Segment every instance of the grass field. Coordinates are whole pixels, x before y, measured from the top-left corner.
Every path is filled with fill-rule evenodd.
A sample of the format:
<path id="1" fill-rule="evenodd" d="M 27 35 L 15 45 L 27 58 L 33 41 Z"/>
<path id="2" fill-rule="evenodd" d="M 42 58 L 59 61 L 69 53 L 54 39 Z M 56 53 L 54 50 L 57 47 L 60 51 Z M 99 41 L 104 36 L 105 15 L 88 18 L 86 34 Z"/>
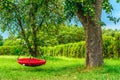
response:
<path id="1" fill-rule="evenodd" d="M 83 59 L 78 59 L 62 57 L 50 57 L 46 58 L 47 62 L 45 65 L 37 67 L 27 67 L 20 65 L 16 62 L 16 56 L 0 56 L 0 80 L 120 80 L 120 60 L 110 59 L 105 59 L 105 65 L 103 67 L 94 69 L 92 70 L 85 70 L 84 68 L 84 64 L 85 60 Z"/>

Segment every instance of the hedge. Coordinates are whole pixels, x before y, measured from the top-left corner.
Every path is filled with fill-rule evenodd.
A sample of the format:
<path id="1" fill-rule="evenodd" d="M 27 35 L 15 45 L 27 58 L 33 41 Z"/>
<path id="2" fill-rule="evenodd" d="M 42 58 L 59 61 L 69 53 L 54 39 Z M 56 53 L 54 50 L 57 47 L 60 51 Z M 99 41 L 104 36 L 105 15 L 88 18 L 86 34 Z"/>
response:
<path id="1" fill-rule="evenodd" d="M 39 47 L 39 49 L 41 53 L 41 54 L 45 55 L 54 56 L 60 56 L 73 57 L 80 58 L 85 57 L 85 41 L 83 41 L 76 43 L 72 43 L 60 45 L 52 47 Z M 103 37 L 103 54 L 104 58 L 119 58 L 120 56 L 120 35 L 116 35 L 116 37 L 106 36 Z M 29 55 L 28 51 L 26 49 L 19 46 L 1 46 L 0 49 L 0 55 L 20 55 L 18 54 L 25 55 Z"/>
<path id="2" fill-rule="evenodd" d="M 82 58 L 80 57 L 85 57 L 85 43 L 83 40 L 82 42 L 76 43 L 72 43 L 60 45 L 52 47 L 43 47 L 41 48 L 41 52 L 44 54 L 46 54 L 50 56 L 60 56 L 73 57 Z"/>
<path id="3" fill-rule="evenodd" d="M 17 55 L 17 48 L 14 46 L 1 46 L 0 49 L 0 55 Z"/>
<path id="4" fill-rule="evenodd" d="M 76 43 L 72 43 L 60 45 L 52 47 L 39 47 L 39 49 L 41 53 L 42 54 L 52 56 L 60 56 L 75 57 L 85 57 L 85 42 L 84 41 L 82 42 Z M 1 46 L 0 49 L 0 55 L 21 55 L 19 54 L 24 55 L 29 55 L 28 51 L 26 49 L 19 46 Z"/>
<path id="5" fill-rule="evenodd" d="M 0 55 L 21 55 L 19 54 L 23 55 L 27 55 L 27 53 L 28 53 L 26 49 L 23 49 L 19 46 L 0 46 Z"/>

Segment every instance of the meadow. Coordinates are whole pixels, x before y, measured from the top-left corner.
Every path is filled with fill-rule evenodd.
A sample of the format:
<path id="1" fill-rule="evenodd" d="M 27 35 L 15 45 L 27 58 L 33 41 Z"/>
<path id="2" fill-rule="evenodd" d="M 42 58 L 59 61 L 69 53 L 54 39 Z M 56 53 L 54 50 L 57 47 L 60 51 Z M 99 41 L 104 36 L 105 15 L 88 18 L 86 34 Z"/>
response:
<path id="1" fill-rule="evenodd" d="M 46 64 L 38 67 L 28 67 L 20 65 L 16 62 L 17 58 L 17 56 L 0 56 L 0 80 L 120 80 L 120 64 L 119 59 L 105 59 L 104 62 L 105 65 L 104 66 L 100 68 L 90 69 L 85 69 L 84 67 L 85 59 L 83 58 L 80 59 L 76 58 L 57 57 L 48 57 L 46 58 L 47 62 Z"/>

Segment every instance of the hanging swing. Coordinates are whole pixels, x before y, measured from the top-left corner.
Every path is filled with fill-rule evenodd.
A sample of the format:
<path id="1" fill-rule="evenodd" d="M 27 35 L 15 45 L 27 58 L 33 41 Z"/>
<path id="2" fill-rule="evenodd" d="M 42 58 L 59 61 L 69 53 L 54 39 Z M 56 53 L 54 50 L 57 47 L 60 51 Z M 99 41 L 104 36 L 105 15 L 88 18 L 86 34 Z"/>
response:
<path id="1" fill-rule="evenodd" d="M 22 65 L 24 66 L 28 66 L 33 67 L 44 65 L 46 62 L 46 60 L 44 59 L 32 58 L 34 57 L 26 58 L 19 58 L 18 56 L 17 62 Z"/>
<path id="2" fill-rule="evenodd" d="M 35 58 L 20 58 L 16 61 L 20 64 L 26 66 L 31 66 L 32 67 L 44 65 L 46 62 L 46 60 Z"/>

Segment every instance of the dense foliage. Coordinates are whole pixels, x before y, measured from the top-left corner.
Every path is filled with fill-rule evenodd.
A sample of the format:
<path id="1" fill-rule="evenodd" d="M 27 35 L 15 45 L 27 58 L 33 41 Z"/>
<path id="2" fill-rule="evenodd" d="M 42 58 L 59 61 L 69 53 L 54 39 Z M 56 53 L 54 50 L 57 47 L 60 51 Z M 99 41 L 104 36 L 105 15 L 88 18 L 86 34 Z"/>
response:
<path id="1" fill-rule="evenodd" d="M 43 45 L 39 47 L 39 51 L 40 50 L 42 54 L 46 55 L 55 56 L 62 56 L 73 57 L 77 57 L 82 58 L 80 57 L 85 57 L 85 36 L 84 31 L 82 27 L 70 26 L 60 26 L 57 32 L 53 31 L 52 30 L 51 35 L 44 33 L 44 31 L 39 34 L 40 38 L 41 36 L 41 41 L 38 43 Z M 106 58 L 119 58 L 120 56 L 120 31 L 118 30 L 107 29 L 103 28 L 103 56 Z M 29 53 L 26 49 L 26 45 L 22 45 L 23 40 L 22 42 L 20 38 L 19 40 L 19 37 L 11 36 L 9 36 L 9 38 L 4 40 L 4 46 L 1 46 L 0 49 L 0 55 L 20 55 L 18 54 L 25 55 L 29 55 Z M 54 34 L 57 33 L 56 35 Z"/>
<path id="2" fill-rule="evenodd" d="M 38 50 L 38 42 L 40 38 L 38 36 L 39 31 L 40 33 L 41 28 L 52 28 L 52 25 L 56 25 L 60 24 L 63 20 L 63 7 L 60 1 L 54 0 L 56 1 L 50 0 L 40 0 L 42 1 L 36 0 L 18 0 L 1 0 L 0 3 L 0 12 L 1 10 L 0 17 L 0 29 L 2 29 L 2 31 L 7 31 L 14 32 L 16 36 L 17 35 L 19 34 L 20 35 L 19 37 L 24 40 L 25 43 L 27 48 L 28 49 L 30 54 L 35 57 L 36 56 L 40 53 Z"/>
<path id="3" fill-rule="evenodd" d="M 49 56 L 47 55 L 52 56 L 62 56 L 73 57 L 80 58 L 85 57 L 85 42 L 83 41 L 80 42 L 72 43 L 58 45 L 53 47 L 44 47 L 46 46 L 42 47 L 39 47 L 39 49 L 42 53 L 43 54 L 45 55 L 43 56 Z M 120 53 L 119 55 L 120 51 L 120 33 L 116 33 L 114 37 L 110 36 L 103 36 L 103 54 L 104 58 L 120 58 Z M 25 55 L 29 55 L 28 51 L 25 50 L 27 49 L 20 46 L 1 46 L 0 49 L 0 55 L 20 55 L 18 54 Z"/>
<path id="4" fill-rule="evenodd" d="M 40 47 L 41 46 L 53 46 L 62 44 L 66 44 L 71 43 L 83 41 L 85 40 L 85 34 L 83 28 L 84 27 L 72 26 L 68 26 L 63 25 L 59 26 L 56 30 L 56 28 L 54 28 L 47 30 L 48 29 L 44 30 L 41 30 L 38 35 L 39 39 L 38 43 Z M 23 45 L 20 43 L 24 42 L 19 38 L 19 34 L 18 36 L 13 36 L 11 33 L 10 36 L 6 39 L 4 41 L 4 46 L 8 46 Z"/>
<path id="5" fill-rule="evenodd" d="M 4 36 L 0 35 L 0 46 L 3 46 L 4 41 L 3 43 L 3 37 Z"/>

